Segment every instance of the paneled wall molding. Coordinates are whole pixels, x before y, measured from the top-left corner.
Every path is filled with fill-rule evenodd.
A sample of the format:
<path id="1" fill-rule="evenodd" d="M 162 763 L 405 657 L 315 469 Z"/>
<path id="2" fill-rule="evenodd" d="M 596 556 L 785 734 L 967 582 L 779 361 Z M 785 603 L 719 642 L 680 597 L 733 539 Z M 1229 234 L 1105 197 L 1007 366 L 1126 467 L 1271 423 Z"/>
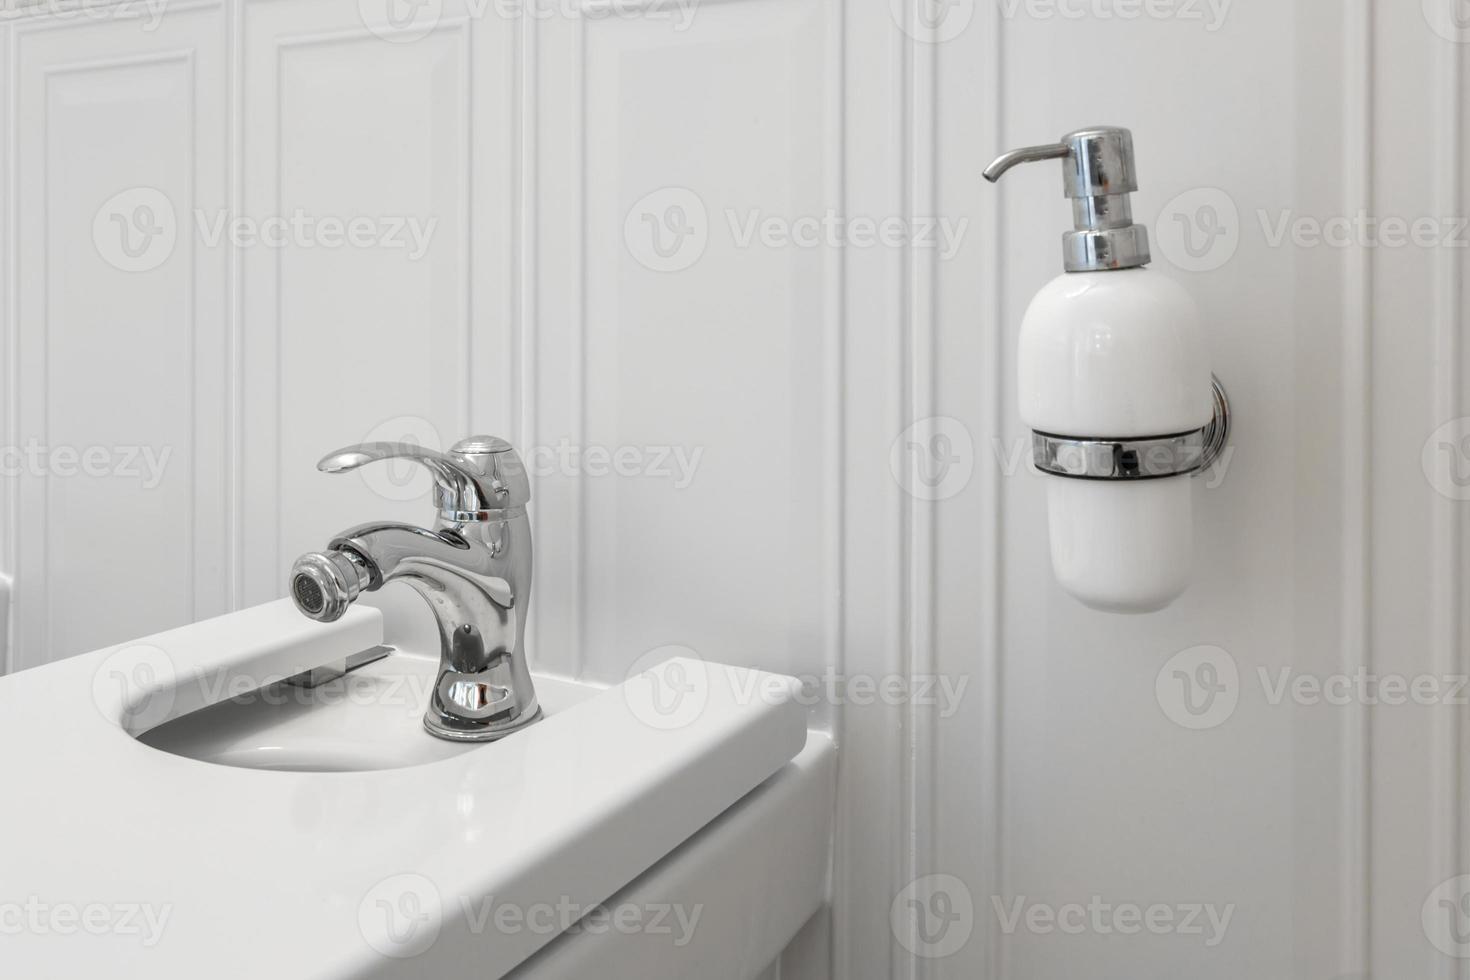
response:
<path id="1" fill-rule="evenodd" d="M 242 598 L 249 603 L 278 594 L 283 561 L 349 522 L 394 513 L 421 523 L 428 512 L 427 488 L 382 486 L 382 473 L 333 483 L 314 471 L 314 459 L 338 445 L 370 438 L 418 439 L 444 447 L 473 431 L 516 435 L 519 400 L 516 247 L 520 112 L 518 26 L 509 19 L 480 16 L 469 3 L 446 3 L 431 23 L 396 23 L 371 17 L 371 7 L 331 0 L 288 4 L 254 0 L 243 5 L 239 95 L 243 153 L 240 207 L 242 215 L 367 214 L 425 229 L 425 253 L 418 257 L 381 250 L 351 257 L 310 250 L 250 251 L 241 257 L 241 404 Z M 344 396 L 319 416 L 319 391 L 322 385 L 341 385 Z"/>
<path id="2" fill-rule="evenodd" d="M 1443 677 L 1470 677 L 1470 656 L 1467 652 L 1466 611 L 1470 606 L 1466 571 L 1468 522 L 1465 517 L 1465 503 L 1442 494 L 1433 501 L 1428 573 L 1436 673 Z M 1431 352 L 1432 406 L 1426 427 L 1431 433 L 1470 413 L 1466 392 L 1470 377 L 1466 374 L 1467 330 L 1465 277 L 1470 265 L 1455 249 L 1441 249 L 1433 255 L 1433 295 L 1430 306 L 1433 336 Z M 1430 875 L 1444 878 L 1470 872 L 1470 838 L 1466 837 L 1467 780 L 1464 770 L 1470 759 L 1465 752 L 1466 726 L 1462 709 L 1436 712 L 1431 761 L 1432 783 L 1431 808 L 1435 846 L 1432 852 Z M 1433 111 L 1433 191 L 1436 215 L 1465 216 L 1465 177 L 1467 126 L 1465 44 L 1440 43 L 1435 46 L 1433 69 L 1435 100 Z M 1436 976 L 1449 980 L 1470 976 L 1470 967 L 1450 956 L 1438 960 Z"/>
<path id="3" fill-rule="evenodd" d="M 1373 669 L 1371 630 L 1372 546 L 1370 465 L 1373 457 L 1372 388 L 1371 374 L 1373 297 L 1372 252 L 1364 245 L 1343 250 L 1343 352 L 1341 409 L 1343 422 L 1342 549 L 1342 671 L 1347 677 Z M 1343 954 L 1338 969 L 1347 977 L 1370 970 L 1373 929 L 1369 897 L 1372 871 L 1372 782 L 1371 713 L 1367 704 L 1352 704 L 1343 710 L 1343 813 L 1345 817 L 1341 878 Z M 1343 214 L 1373 213 L 1374 109 L 1374 0 L 1354 0 L 1344 5 L 1344 53 L 1342 106 L 1344 137 Z"/>
<path id="4" fill-rule="evenodd" d="M 1418 7 L 1363 0 L 1232 5 L 1216 31 L 1187 20 L 1045 17 L 1030 4 L 745 0 L 696 3 L 687 22 L 664 3 L 561 3 L 550 17 L 504 17 L 477 0 L 444 0 L 431 22 L 394 20 L 367 0 L 48 1 L 0 8 L 0 378 L 5 443 L 158 443 L 174 453 L 159 487 L 34 475 L 0 480 L 0 575 L 15 579 L 2 665 L 10 670 L 280 594 L 288 559 L 360 519 L 426 520 L 425 492 L 399 473 L 329 478 L 312 469 L 322 452 L 367 437 L 452 441 L 472 430 L 507 435 L 543 464 L 565 448 L 681 452 L 698 461 L 687 484 L 544 464 L 534 475 L 538 567 L 530 645 L 539 670 L 610 682 L 672 648 L 815 679 L 946 681 L 957 702 L 822 699 L 811 718 L 841 744 L 831 909 L 806 925 L 772 975 L 794 980 L 1115 975 L 1461 977 L 1464 964 L 1436 952 L 1419 918 L 1430 886 L 1470 870 L 1470 730 L 1461 711 L 1272 702 L 1262 676 L 1466 673 L 1470 540 L 1464 502 L 1427 490 L 1415 466 L 1427 432 L 1470 413 L 1464 250 L 1321 249 L 1268 238 L 1261 229 L 1304 216 L 1459 214 L 1466 208 L 1466 47 L 1433 34 Z M 1154 264 L 1198 296 L 1239 411 L 1231 470 L 1198 486 L 1198 584 L 1171 610 L 1144 618 L 1101 617 L 1060 594 L 1048 570 L 1044 495 L 1028 468 L 1012 378 L 1016 332 L 1030 294 L 1059 270 L 1056 239 L 1067 223 L 1053 174 L 1022 177 L 1001 191 L 978 179 L 991 154 L 1095 122 L 1134 126 L 1144 183 L 1134 207 L 1157 240 Z M 424 254 L 200 243 L 200 214 L 258 220 L 295 213 L 434 219 Z M 1235 909 L 1227 936 L 1206 951 L 1188 936 L 1052 935 L 1004 920 L 1016 904 L 1088 902 L 1215 902 Z M 830 217 L 950 221 L 956 248 L 771 245 L 740 230 Z M 1232 713 L 1215 725 L 1188 729 L 1170 716 L 1160 677 L 1173 656 L 1203 644 L 1237 667 Z M 960 435 L 965 486 L 930 500 L 893 471 L 911 427 L 936 418 Z M 111 199 L 144 188 L 173 208 L 178 242 L 154 270 L 107 257 L 110 239 L 158 212 L 156 197 Z M 1169 231 L 1232 212 L 1235 244 L 1204 272 L 1170 252 Z M 938 891 L 947 903 L 919 910 L 967 930 L 951 950 L 910 913 Z M 70 616 L 64 595 L 103 596 L 94 616 Z M 144 566 L 119 582 L 115 557 L 142 550 Z M 1099 36 L 1112 52 L 1107 86 L 1095 84 Z M 107 535 L 81 537 L 84 504 Z M 968 15 L 938 30 L 938 7 Z"/>
<path id="5" fill-rule="evenodd" d="M 158 18 L 146 31 L 135 18 L 61 13 L 7 25 L 9 276 L 7 446 L 106 454 L 114 467 L 102 476 L 63 473 L 61 463 L 12 478 L 5 570 L 15 578 L 11 668 L 33 665 L 107 642 L 225 611 L 224 540 L 207 516 L 222 511 L 224 412 L 207 397 L 225 374 L 221 306 L 224 269 L 187 234 L 194 213 L 223 206 L 224 155 L 218 114 L 198 107 L 223 101 L 222 28 L 217 5 L 193 4 Z M 95 561 L 95 527 L 107 528 L 113 549 L 147 564 L 120 582 Z M 151 513 L 180 532 L 155 539 L 138 513 Z M 152 477 L 129 472 L 126 454 L 159 461 Z M 183 410 L 131 396 L 136 385 L 145 385 Z M 78 616 L 72 596 L 95 596 L 96 615 Z M 107 156 L 80 153 L 100 140 L 113 144 Z"/>

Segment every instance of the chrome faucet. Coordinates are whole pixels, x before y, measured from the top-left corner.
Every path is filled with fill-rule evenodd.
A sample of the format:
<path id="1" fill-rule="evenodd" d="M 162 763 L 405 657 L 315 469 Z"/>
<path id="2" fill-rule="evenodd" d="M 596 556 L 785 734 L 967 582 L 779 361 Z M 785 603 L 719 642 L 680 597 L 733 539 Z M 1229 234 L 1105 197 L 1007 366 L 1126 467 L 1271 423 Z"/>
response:
<path id="1" fill-rule="evenodd" d="M 426 599 L 438 624 L 441 663 L 423 724 L 432 735 L 451 740 L 489 741 L 536 721 L 541 712 L 525 658 L 524 636 L 532 576 L 532 536 L 525 509 L 531 494 L 524 465 L 510 444 L 498 438 L 479 436 L 459 442 L 445 454 L 402 443 L 371 443 L 344 448 L 319 461 L 319 471 L 342 474 L 374 461 L 405 458 L 427 467 L 434 477 L 438 515 L 432 529 L 385 522 L 364 524 L 344 531 L 330 542 L 326 551 L 304 555 L 293 565 L 289 590 L 298 608 L 308 617 L 325 623 L 339 619 L 363 591 L 374 591 L 391 581 L 402 581 Z"/>

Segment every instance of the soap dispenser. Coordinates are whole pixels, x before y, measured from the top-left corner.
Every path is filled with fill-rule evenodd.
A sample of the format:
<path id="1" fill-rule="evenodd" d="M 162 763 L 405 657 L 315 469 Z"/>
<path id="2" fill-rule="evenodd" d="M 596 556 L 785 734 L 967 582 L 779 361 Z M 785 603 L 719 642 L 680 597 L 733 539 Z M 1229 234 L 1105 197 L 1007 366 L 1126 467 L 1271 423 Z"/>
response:
<path id="1" fill-rule="evenodd" d="M 1138 190 L 1132 135 L 1124 128 L 1096 127 L 1067 134 L 1058 143 L 1017 149 L 1001 156 L 983 172 L 992 183 L 1018 163 L 1061 160 L 1065 196 L 1071 199 L 1075 229 L 1063 235 L 1064 273 L 1046 284 L 1031 301 L 1019 329 L 1019 415 L 1032 432 L 1033 459 L 1046 481 L 1052 566 L 1060 585 L 1088 606 L 1110 612 L 1143 613 L 1165 608 L 1187 588 L 1193 567 L 1192 475 L 1212 465 L 1228 438 L 1229 407 L 1223 387 L 1211 377 L 1197 306 L 1182 285 L 1147 267 L 1150 258 L 1147 229 L 1133 221 L 1129 194 Z"/>

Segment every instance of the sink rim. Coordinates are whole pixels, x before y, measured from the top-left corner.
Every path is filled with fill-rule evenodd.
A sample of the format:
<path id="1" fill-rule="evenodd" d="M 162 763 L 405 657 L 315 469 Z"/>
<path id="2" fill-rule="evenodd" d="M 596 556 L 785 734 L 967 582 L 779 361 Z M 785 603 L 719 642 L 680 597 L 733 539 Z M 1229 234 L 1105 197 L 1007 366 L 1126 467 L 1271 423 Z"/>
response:
<path id="1" fill-rule="evenodd" d="M 198 764 L 281 774 L 347 775 L 436 766 L 505 742 L 458 742 L 434 737 L 422 725 L 423 708 L 438 668 L 438 660 L 412 650 L 394 648 L 393 653 L 315 688 L 283 687 L 284 682 L 200 708 L 138 733 L 134 739 L 149 748 Z M 531 673 L 543 707 L 542 717 L 531 725 L 505 736 L 511 738 L 571 709 L 608 687 L 535 672 Z M 406 681 L 407 699 L 393 705 L 371 697 L 366 703 L 354 700 L 349 689 L 364 685 L 393 687 Z M 344 732 L 339 728 L 346 715 L 361 719 L 364 731 Z M 270 696 L 294 700 L 295 704 L 270 704 L 261 691 L 270 691 Z M 293 761 L 280 765 L 258 764 L 274 757 Z M 278 709 L 289 713 L 273 721 L 263 716 Z M 302 703 L 320 697 L 322 704 Z"/>

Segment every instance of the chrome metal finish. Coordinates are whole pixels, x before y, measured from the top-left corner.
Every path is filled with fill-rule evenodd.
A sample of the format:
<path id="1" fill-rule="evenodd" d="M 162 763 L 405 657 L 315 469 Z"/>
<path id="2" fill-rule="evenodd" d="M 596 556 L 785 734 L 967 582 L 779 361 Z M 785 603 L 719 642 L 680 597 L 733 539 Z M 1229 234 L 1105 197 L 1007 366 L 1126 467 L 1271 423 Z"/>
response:
<path id="1" fill-rule="evenodd" d="M 1057 143 L 1023 148 L 1001 155 L 982 174 L 993 183 L 1011 168 L 1021 163 L 1053 159 L 1064 160 L 1064 194 L 1073 201 L 1074 231 L 1064 234 L 1064 265 L 1067 272 L 1122 270 L 1146 265 L 1151 259 L 1146 228 L 1133 222 L 1128 194 L 1139 190 L 1131 132 L 1119 127 L 1095 127 L 1068 133 Z"/>
<path id="2" fill-rule="evenodd" d="M 1132 225 L 1127 228 L 1098 231 L 1072 231 L 1063 234 L 1064 266 L 1067 272 L 1117 270 L 1139 267 L 1148 264 L 1150 257 L 1147 229 L 1141 225 Z"/>
<path id="3" fill-rule="evenodd" d="M 1071 153 L 1071 147 L 1065 143 L 1058 143 L 1024 147 L 1004 153 L 990 164 L 983 172 L 985 179 L 993 183 L 1015 166 L 1023 163 L 1065 158 Z"/>
<path id="4" fill-rule="evenodd" d="M 1218 377 L 1212 377 L 1214 412 L 1211 422 L 1198 430 L 1154 437 L 1122 439 L 1071 437 L 1033 431 L 1033 456 L 1036 467 L 1044 473 L 1071 478 L 1118 481 L 1133 481 L 1196 474 L 1210 467 L 1221 455 L 1228 441 L 1231 428 L 1230 408 L 1227 392 Z"/>
<path id="5" fill-rule="evenodd" d="M 404 444 L 378 443 L 349 447 L 325 457 L 318 466 L 325 472 L 347 472 L 372 461 L 399 458 L 423 463 L 435 476 L 438 517 L 432 529 L 387 522 L 368 523 L 342 532 L 320 553 L 303 556 L 293 569 L 291 593 L 302 613 L 324 622 L 339 618 L 361 591 L 372 591 L 399 580 L 425 597 L 439 626 L 441 664 L 424 722 L 430 733 L 446 739 L 480 741 L 496 739 L 536 720 L 541 712 L 525 657 L 524 635 L 532 578 L 532 539 L 525 508 L 531 494 L 525 467 L 509 443 L 492 437 L 474 437 L 439 453 Z"/>
<path id="6" fill-rule="evenodd" d="M 302 688 L 311 689 L 339 678 L 352 671 L 385 658 L 393 652 L 393 647 L 385 645 L 379 645 L 337 661 L 308 670 L 286 678 L 283 683 Z"/>
<path id="7" fill-rule="evenodd" d="M 1101 480 L 1147 480 L 1189 474 L 1199 470 L 1205 442 L 1203 429 L 1187 433 L 1143 439 L 1118 440 L 1069 438 L 1033 431 L 1033 451 L 1037 468 L 1046 473 L 1073 478 Z"/>
<path id="8" fill-rule="evenodd" d="M 482 436 L 464 440 L 442 453 L 410 444 L 385 442 L 361 444 L 336 451 L 321 460 L 317 466 L 323 472 L 344 474 L 371 462 L 392 459 L 407 459 L 425 466 L 434 477 L 436 503 L 442 515 L 452 520 L 477 520 L 487 513 L 525 505 L 530 499 L 529 483 L 523 464 L 508 442 L 494 437 Z"/>
<path id="9" fill-rule="evenodd" d="M 322 622 L 332 622 L 340 618 L 363 591 L 373 587 L 371 583 L 372 574 L 365 561 L 358 554 L 335 552 L 302 555 L 293 565 L 290 581 L 292 597 L 299 609 L 307 616 Z"/>
<path id="10" fill-rule="evenodd" d="M 1212 375 L 1212 389 L 1214 410 L 1212 420 L 1204 429 L 1205 443 L 1200 470 L 1208 469 L 1222 456 L 1228 443 L 1232 429 L 1232 412 L 1227 390 L 1217 375 Z"/>

